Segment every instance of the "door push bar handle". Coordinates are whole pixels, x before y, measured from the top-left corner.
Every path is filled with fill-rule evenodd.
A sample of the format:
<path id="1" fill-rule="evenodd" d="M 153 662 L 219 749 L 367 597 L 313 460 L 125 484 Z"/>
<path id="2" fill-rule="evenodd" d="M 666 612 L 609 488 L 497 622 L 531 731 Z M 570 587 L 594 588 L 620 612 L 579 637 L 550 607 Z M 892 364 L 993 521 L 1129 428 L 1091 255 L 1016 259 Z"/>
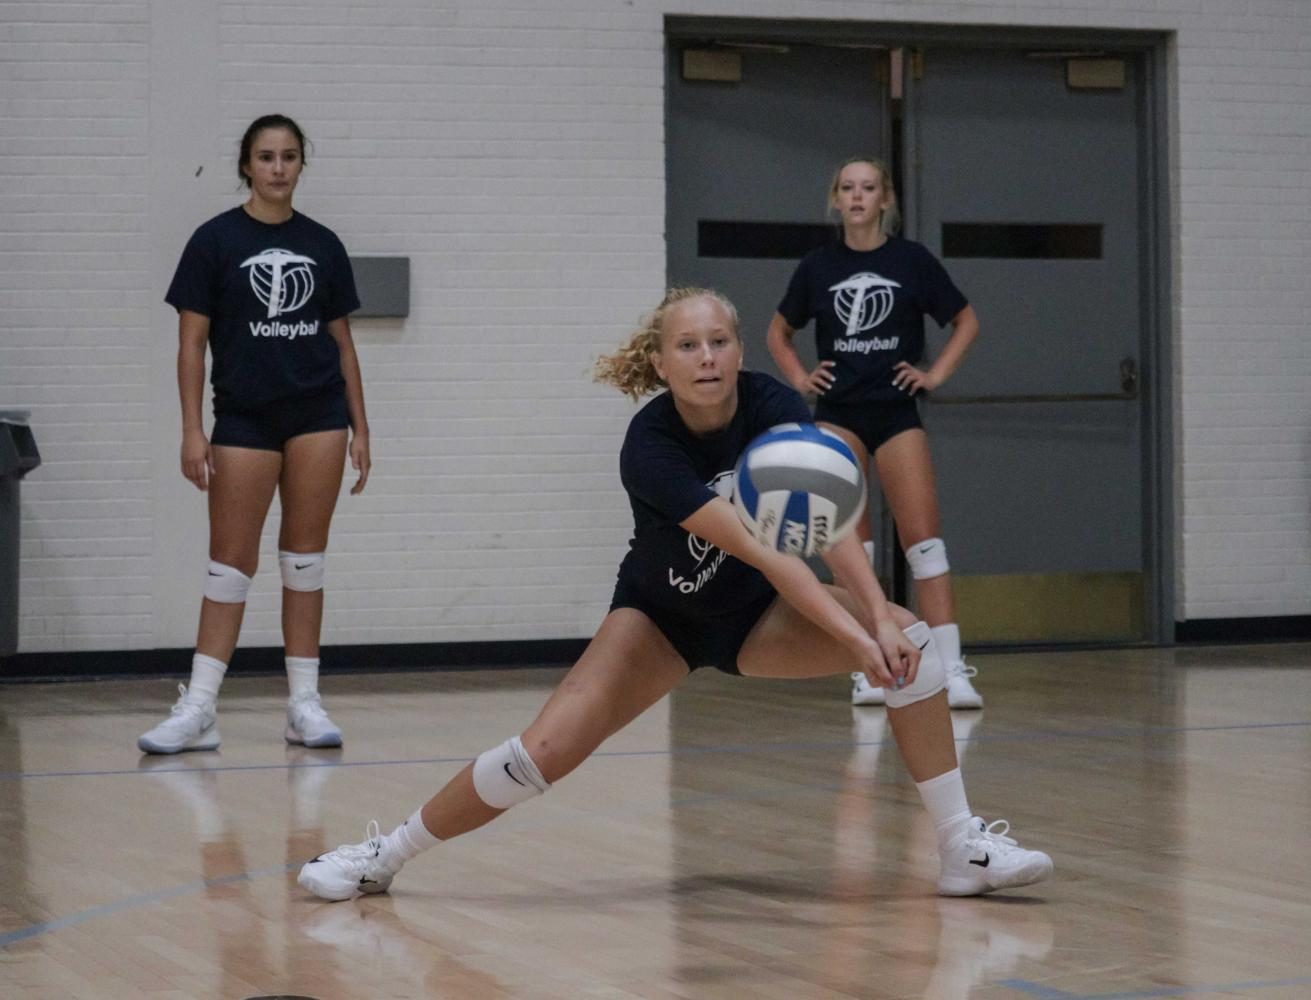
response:
<path id="1" fill-rule="evenodd" d="M 971 396 L 945 396 L 931 395 L 927 397 L 931 403 L 941 405 L 1047 403 L 1061 403 L 1114 401 L 1119 402 L 1136 400 L 1138 396 L 1138 373 L 1136 363 L 1133 358 L 1124 358 L 1119 365 L 1121 391 L 1117 393 L 1071 393 Z"/>

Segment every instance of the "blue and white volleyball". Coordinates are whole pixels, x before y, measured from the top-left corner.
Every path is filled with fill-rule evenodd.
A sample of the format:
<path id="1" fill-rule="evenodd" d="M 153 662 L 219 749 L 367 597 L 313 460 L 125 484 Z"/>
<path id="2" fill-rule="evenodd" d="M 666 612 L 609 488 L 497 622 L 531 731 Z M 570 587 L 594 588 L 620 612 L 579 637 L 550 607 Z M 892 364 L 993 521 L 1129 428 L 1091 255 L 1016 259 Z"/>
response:
<path id="1" fill-rule="evenodd" d="M 867 491 L 864 474 L 851 449 L 837 434 L 811 424 L 785 424 L 774 427 L 754 439 L 742 454 L 736 469 L 733 503 L 741 521 L 758 541 L 779 551 L 805 557 L 821 553 L 854 529 L 865 508 Z"/>

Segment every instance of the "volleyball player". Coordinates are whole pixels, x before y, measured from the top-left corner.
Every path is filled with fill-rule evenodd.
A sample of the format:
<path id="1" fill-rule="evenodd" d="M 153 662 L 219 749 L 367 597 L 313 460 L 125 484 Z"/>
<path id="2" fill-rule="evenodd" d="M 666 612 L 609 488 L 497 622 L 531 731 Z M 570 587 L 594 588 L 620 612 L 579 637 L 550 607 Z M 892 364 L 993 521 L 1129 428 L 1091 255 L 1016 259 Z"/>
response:
<path id="1" fill-rule="evenodd" d="M 165 298 L 179 313 L 178 379 L 182 413 L 181 473 L 209 496 L 209 557 L 191 677 L 168 718 L 138 738 L 140 750 L 164 754 L 219 747 L 215 700 L 238 638 L 248 590 L 257 567 L 260 533 L 276 490 L 282 511 L 278 558 L 282 579 L 282 621 L 289 688 L 285 741 L 310 747 L 340 746 L 343 735 L 321 706 L 318 683 L 325 550 L 347 456 L 359 475 L 350 493 L 364 490 L 370 470 L 369 436 L 359 367 L 347 317 L 359 304 L 348 256 L 336 234 L 293 209 L 293 195 L 305 163 L 305 135 L 291 118 L 273 114 L 253 121 L 241 139 L 238 170 L 249 199 L 201 225 L 187 244 Z M 201 417 L 206 347 L 212 356 L 214 426 L 207 439 Z"/>
<path id="2" fill-rule="evenodd" d="M 484 825 L 511 807 L 543 793 L 581 764 L 599 745 L 686 679 L 692 669 L 711 666 L 733 675 L 803 678 L 859 669 L 887 690 L 888 714 L 902 756 L 935 825 L 941 857 L 940 893 L 970 895 L 1039 881 L 1053 870 L 1048 855 L 1024 848 L 971 813 L 957 761 L 944 689 L 946 674 L 928 626 L 885 600 L 861 545 L 852 534 L 825 555 L 841 588 L 825 587 L 802 560 L 764 547 L 747 532 L 726 497 L 736 460 L 754 436 L 774 425 L 811 419 L 801 396 L 767 375 L 745 371 L 735 309 L 723 297 L 702 289 L 671 290 L 626 346 L 598 363 L 598 377 L 635 398 L 668 386 L 632 418 L 620 456 L 621 480 L 630 497 L 635 526 L 629 551 L 622 562 L 611 608 L 590 644 L 525 731 L 480 755 L 408 819 L 385 836 L 370 821 L 365 842 L 341 846 L 304 864 L 299 883 L 321 898 L 338 900 L 386 890 L 403 864 L 428 847 Z"/>
<path id="3" fill-rule="evenodd" d="M 896 197 L 890 173 L 882 161 L 860 157 L 842 163 L 830 183 L 829 206 L 841 216 L 841 238 L 809 254 L 799 263 L 767 332 L 767 345 L 781 372 L 801 394 L 818 397 L 814 420 L 842 435 L 868 472 L 871 455 L 914 581 L 916 606 L 931 629 L 947 670 L 947 697 L 951 708 L 980 709 L 984 701 L 969 679 L 977 672 L 962 656 L 946 547 L 942 538 L 933 466 L 927 439 L 919 416 L 916 394 L 937 389 L 953 375 L 979 331 L 977 315 L 939 262 L 923 245 L 897 237 Z M 940 354 L 928 369 L 920 367 L 926 314 L 953 331 Z M 793 345 L 794 335 L 814 319 L 818 365 L 808 372 Z M 884 690 L 858 671 L 853 674 L 853 704 L 884 704 Z M 874 552 L 867 521 L 859 529 L 871 560 Z"/>

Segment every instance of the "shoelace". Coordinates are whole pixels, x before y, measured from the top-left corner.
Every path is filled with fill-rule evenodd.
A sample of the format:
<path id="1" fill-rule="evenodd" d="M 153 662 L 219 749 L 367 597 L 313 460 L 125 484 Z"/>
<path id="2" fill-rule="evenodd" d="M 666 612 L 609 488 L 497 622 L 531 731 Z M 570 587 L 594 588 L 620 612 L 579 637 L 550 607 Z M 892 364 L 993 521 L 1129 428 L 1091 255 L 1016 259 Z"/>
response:
<path id="1" fill-rule="evenodd" d="M 1004 819 L 998 819 L 990 823 L 981 830 L 972 831 L 972 839 L 984 841 L 990 846 L 996 845 L 1005 850 L 1018 847 L 1018 842 L 1007 835 L 1009 831 L 1009 822 Z"/>
<path id="2" fill-rule="evenodd" d="M 302 695 L 292 700 L 292 709 L 303 718 L 311 717 L 317 720 L 327 720 L 327 712 L 322 708 L 320 695 L 316 693 Z"/>
<path id="3" fill-rule="evenodd" d="M 193 701 L 186 701 L 188 690 L 185 684 L 178 683 L 179 697 L 171 710 L 171 717 L 178 717 L 203 714 L 203 706 Z"/>
<path id="4" fill-rule="evenodd" d="M 977 675 L 978 669 L 962 660 L 950 664 L 948 670 L 950 676 L 962 676 L 967 678 L 971 678 Z"/>
<path id="5" fill-rule="evenodd" d="M 380 827 L 376 820 L 371 820 L 366 827 L 366 840 L 360 844 L 342 845 L 335 851 L 342 859 L 356 864 L 370 861 L 377 857 L 381 846 Z"/>

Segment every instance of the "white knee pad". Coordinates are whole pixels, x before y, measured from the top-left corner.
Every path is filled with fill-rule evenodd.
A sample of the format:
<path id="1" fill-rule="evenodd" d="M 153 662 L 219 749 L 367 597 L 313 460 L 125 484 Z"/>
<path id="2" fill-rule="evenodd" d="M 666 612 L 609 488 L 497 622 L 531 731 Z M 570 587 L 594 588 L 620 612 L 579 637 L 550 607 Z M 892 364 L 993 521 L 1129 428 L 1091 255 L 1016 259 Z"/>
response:
<path id="1" fill-rule="evenodd" d="M 907 548 L 904 554 L 911 569 L 913 578 L 918 580 L 933 578 L 947 573 L 950 569 L 945 550 L 945 544 L 941 538 L 929 538 L 921 541 Z"/>
<path id="2" fill-rule="evenodd" d="M 524 747 L 519 736 L 515 736 L 504 743 L 480 755 L 474 762 L 473 780 L 476 793 L 488 805 L 497 809 L 506 809 L 543 793 L 550 788 L 550 784 L 544 779 Z"/>
<path id="3" fill-rule="evenodd" d="M 900 708 L 931 697 L 943 689 L 946 683 L 946 669 L 937 650 L 930 628 L 924 621 L 918 621 L 903 630 L 905 634 L 922 651 L 915 682 L 900 689 L 889 687 L 884 689 L 886 705 L 891 708 Z"/>
<path id="4" fill-rule="evenodd" d="M 204 589 L 204 596 L 210 600 L 218 603 L 235 604 L 245 603 L 252 579 L 234 567 L 211 560 L 208 564 L 208 572 Z"/>
<path id="5" fill-rule="evenodd" d="M 279 551 L 279 563 L 283 585 L 287 589 L 299 592 L 310 592 L 322 590 L 324 585 L 324 553 L 296 553 L 285 551 Z"/>

